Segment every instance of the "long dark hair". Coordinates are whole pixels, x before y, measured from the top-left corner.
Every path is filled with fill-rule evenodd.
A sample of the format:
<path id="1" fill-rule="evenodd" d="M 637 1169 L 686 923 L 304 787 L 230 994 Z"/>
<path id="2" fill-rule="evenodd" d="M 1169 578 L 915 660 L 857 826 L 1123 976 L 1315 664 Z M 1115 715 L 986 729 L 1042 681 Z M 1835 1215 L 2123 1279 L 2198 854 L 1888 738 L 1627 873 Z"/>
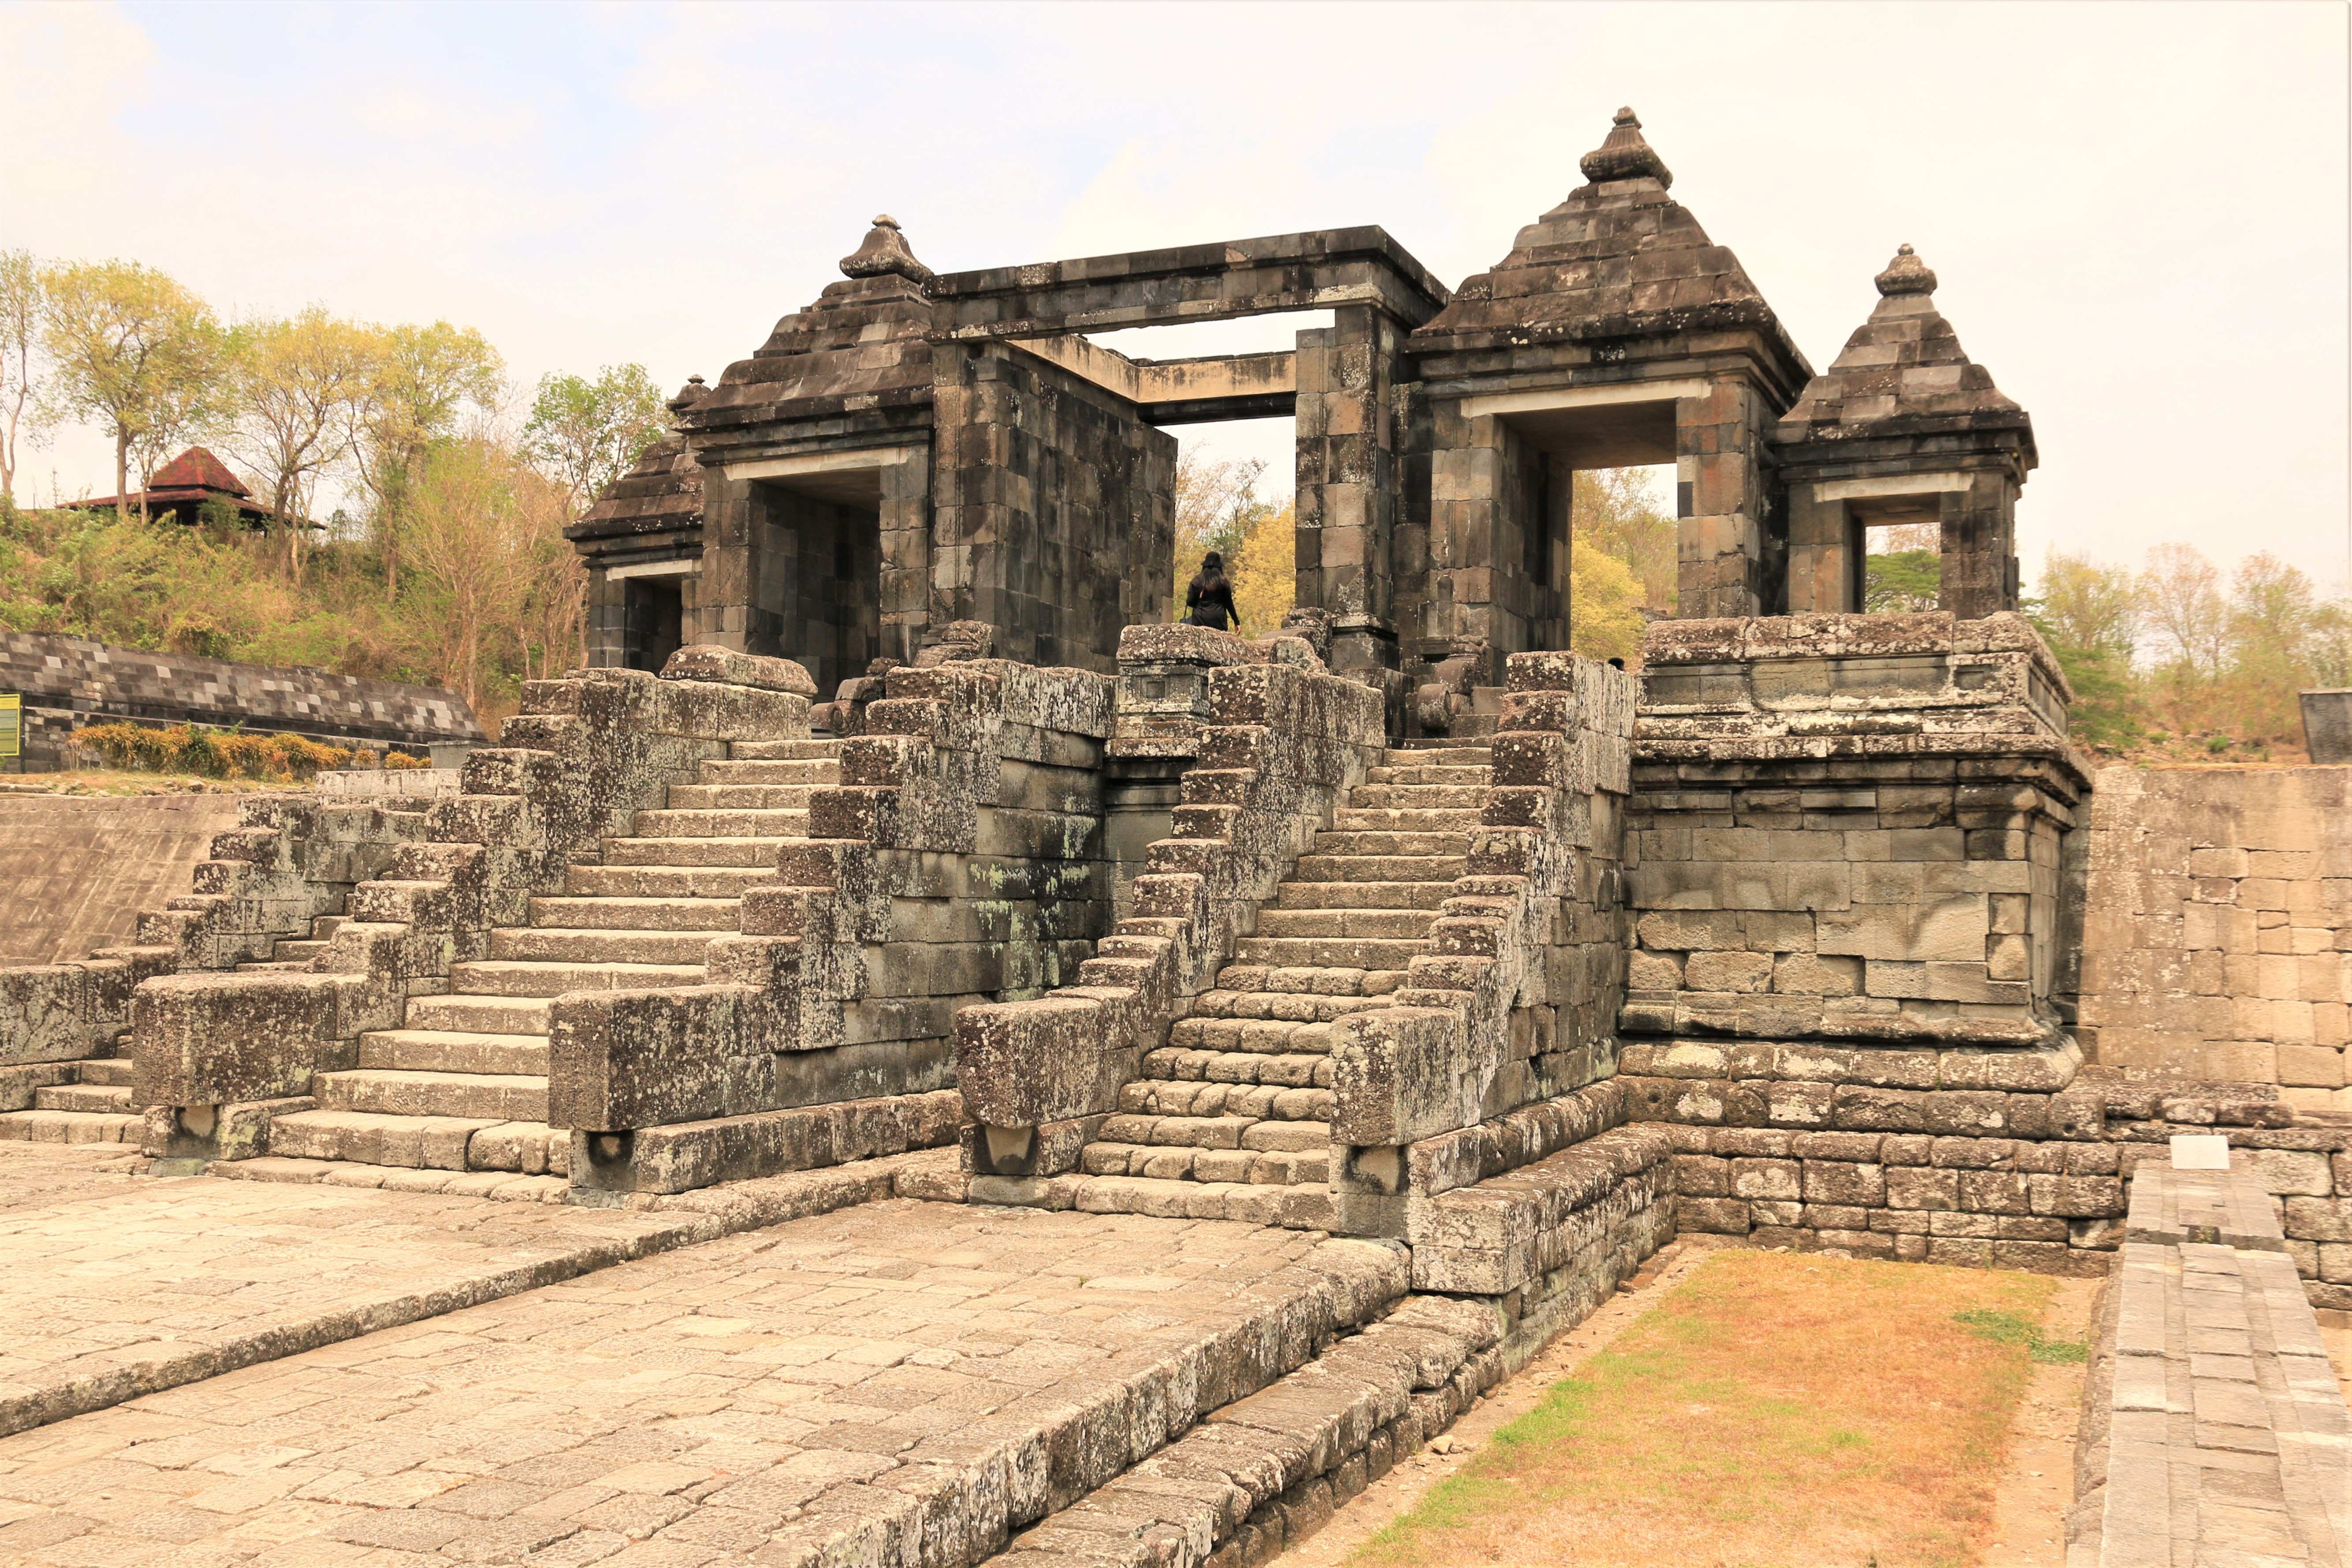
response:
<path id="1" fill-rule="evenodd" d="M 1190 586 L 1195 593 L 1203 594 L 1213 593 L 1226 583 L 1221 552 L 1210 551 L 1205 554 L 1200 570 L 1192 580 Z"/>

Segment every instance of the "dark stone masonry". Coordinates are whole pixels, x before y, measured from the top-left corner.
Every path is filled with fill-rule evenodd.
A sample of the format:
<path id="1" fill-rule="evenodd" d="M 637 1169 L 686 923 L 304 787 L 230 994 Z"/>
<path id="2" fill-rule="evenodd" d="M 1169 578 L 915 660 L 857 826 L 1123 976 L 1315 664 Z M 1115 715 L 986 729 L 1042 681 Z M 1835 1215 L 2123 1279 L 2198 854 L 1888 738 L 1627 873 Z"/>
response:
<path id="1" fill-rule="evenodd" d="M 1256 1564 L 1314 1528 L 1683 1232 L 1869 1258 L 2106 1277 L 2178 1136 L 2220 1135 L 2240 1206 L 2276 1231 L 2269 1263 L 2137 1258 L 2120 1353 L 2151 1365 L 2180 1348 L 2147 1325 L 2171 1267 L 2260 1285 L 2259 1353 L 2306 1355 L 2309 1308 L 2352 1310 L 2352 1118 L 2340 1113 L 2352 974 L 2352 845 L 2335 825 L 2341 770 L 2095 776 L 2068 738 L 2068 681 L 2019 606 L 2013 510 L 2037 455 L 2029 418 L 1962 350 L 1909 246 L 1876 276 L 1878 302 L 1828 370 L 1816 374 L 1734 257 L 1668 194 L 1673 175 L 1624 110 L 1566 198 L 1520 232 L 1497 265 L 1450 290 L 1374 226 L 934 276 L 887 216 L 755 353 L 678 395 L 674 430 L 571 531 L 589 571 L 593 668 L 529 685 L 501 739 L 433 792 L 261 795 L 128 943 L 0 975 L 0 1137 L 136 1145 L 154 1173 L 720 1216 L 742 1227 L 845 1207 L 840 1235 L 995 1234 L 1281 1251 L 1298 1295 L 1172 1361 L 1115 1365 L 1042 1436 L 1004 1422 L 925 1438 L 894 1479 L 767 1514 L 730 1561 Z M 1168 625 L 1175 443 L 1164 426 L 1290 413 L 1297 422 L 1297 607 L 1269 637 Z M 1677 469 L 1680 617 L 1653 624 L 1634 671 L 1571 653 L 1570 509 L 1580 470 L 1670 462 Z M 1311 310 L 1332 314 L 1285 352 L 1155 363 L 1101 349 L 1089 331 Z M 1870 529 L 1935 522 L 1945 555 L 1939 610 L 1859 614 Z M 2154 1448 L 2143 1420 L 2106 1486 L 2110 1559 Z M 2310 1548 L 2333 1490 L 2290 1472 L 2282 1517 Z M 2226 1522 L 2175 1508 L 2168 1532 L 2220 1550 Z M 858 1437 L 819 1486 L 891 1468 Z M 2116 1384 L 2119 1433 L 2155 1394 Z"/>

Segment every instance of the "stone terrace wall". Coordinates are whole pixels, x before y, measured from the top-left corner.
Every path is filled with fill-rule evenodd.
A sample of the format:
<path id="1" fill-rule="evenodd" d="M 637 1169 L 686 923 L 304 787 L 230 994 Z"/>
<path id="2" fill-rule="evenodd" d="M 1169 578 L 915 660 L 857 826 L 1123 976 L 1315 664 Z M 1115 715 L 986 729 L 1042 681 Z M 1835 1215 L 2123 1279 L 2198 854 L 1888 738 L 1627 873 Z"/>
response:
<path id="1" fill-rule="evenodd" d="M 140 913 L 187 890 L 194 866 L 206 858 L 212 837 L 237 826 L 238 797 L 225 793 L 110 798 L 31 795 L 0 798 L 0 884 L 11 907 L 0 925 L 0 964 L 48 964 L 78 959 L 98 948 L 129 942 Z"/>
<path id="2" fill-rule="evenodd" d="M 479 742 L 485 735 L 464 700 L 446 690 L 339 675 L 320 670 L 255 666 L 190 656 L 118 647 L 68 637 L 0 631 L 0 689 L 23 694 L 26 764 L 49 769 L 63 764 L 63 747 L 83 724 L 110 721 L 202 724 L 295 733 L 345 744 L 361 742 L 422 752 L 435 742 Z"/>
<path id="3" fill-rule="evenodd" d="M 2310 1110 L 2352 1110 L 2346 1064 L 2352 984 L 2352 767 L 2152 769 L 2116 766 L 2098 772 L 2091 819 L 2088 900 L 2084 945 L 2080 1038 L 2094 1060 L 2131 1072 L 2281 1084 L 2288 1102 Z"/>

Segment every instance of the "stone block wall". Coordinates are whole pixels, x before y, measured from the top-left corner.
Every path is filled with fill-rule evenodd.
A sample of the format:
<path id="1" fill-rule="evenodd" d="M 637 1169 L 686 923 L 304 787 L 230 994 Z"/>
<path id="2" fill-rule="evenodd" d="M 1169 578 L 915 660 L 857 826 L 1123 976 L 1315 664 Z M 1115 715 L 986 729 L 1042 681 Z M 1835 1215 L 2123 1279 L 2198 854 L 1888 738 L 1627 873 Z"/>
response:
<path id="1" fill-rule="evenodd" d="M 68 637 L 0 631 L 0 690 L 15 690 L 24 697 L 24 753 L 27 768 L 52 769 L 68 764 L 65 748 L 73 731 L 89 723 L 119 721 L 161 724 L 190 723 L 294 733 L 337 744 L 395 747 L 422 755 L 436 743 L 478 743 L 484 734 L 466 702 L 449 691 L 314 670 L 246 665 L 184 655 L 117 647 Z"/>
<path id="2" fill-rule="evenodd" d="M 2093 1059 L 2127 1072 L 2281 1084 L 2288 1101 L 2308 1110 L 2352 1110 L 2346 1060 L 2352 998 L 2352 770 L 2340 767 L 2141 769 L 2116 765 L 2098 772 L 2089 837 L 2088 908 L 2084 923 L 2080 1037 Z"/>
<path id="3" fill-rule="evenodd" d="M 1628 858 L 1635 943 L 1622 1026 L 1630 1034 L 2030 1045 L 2049 1037 L 2070 1018 L 2079 869 L 2066 848 L 2087 780 L 2064 737 L 2064 681 L 2027 623 L 2013 615 L 1965 623 L 1939 615 L 1661 623 L 1649 637 Z"/>

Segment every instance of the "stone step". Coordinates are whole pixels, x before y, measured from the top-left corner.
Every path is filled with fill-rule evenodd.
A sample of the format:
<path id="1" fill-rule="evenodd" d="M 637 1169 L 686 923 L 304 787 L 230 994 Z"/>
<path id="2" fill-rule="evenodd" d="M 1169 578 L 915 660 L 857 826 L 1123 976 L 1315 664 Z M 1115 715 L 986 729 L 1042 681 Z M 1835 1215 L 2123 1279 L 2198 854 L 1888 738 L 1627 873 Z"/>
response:
<path id="1" fill-rule="evenodd" d="M 1287 1088 L 1329 1088 L 1333 1082 L 1334 1064 L 1327 1055 L 1271 1055 L 1250 1052 L 1223 1052 L 1171 1046 L 1156 1048 L 1144 1056 L 1141 1070 L 1146 1078 L 1170 1081 L 1202 1081 L 1278 1086 Z"/>
<path id="2" fill-rule="evenodd" d="M 490 960 L 583 964 L 700 964 L 706 947 L 719 932 L 660 931 L 507 927 L 490 932 Z"/>
<path id="3" fill-rule="evenodd" d="M 467 1147 L 477 1132 L 503 1123 L 498 1119 L 460 1119 L 318 1110 L 275 1117 L 270 1129 L 270 1153 L 275 1156 L 449 1171 L 467 1170 Z"/>
<path id="4" fill-rule="evenodd" d="M 1081 1213 L 1128 1214 L 1166 1218 L 1220 1219 L 1306 1230 L 1330 1230 L 1336 1223 L 1336 1210 L 1327 1186 L 1148 1179 L 1139 1177 L 1108 1175 L 1083 1177 L 1073 1185 L 1072 1206 Z"/>
<path id="5" fill-rule="evenodd" d="M 1452 767 L 1407 764 L 1399 766 L 1377 765 L 1367 769 L 1365 784 L 1370 786 L 1391 785 L 1420 785 L 1479 788 L 1482 792 L 1491 784 L 1492 769 L 1486 767 Z"/>
<path id="6" fill-rule="evenodd" d="M 542 1076 L 363 1068 L 315 1075 L 312 1088 L 320 1110 L 366 1112 L 404 1117 L 478 1119 L 544 1122 L 547 1112 L 547 1079 Z"/>
<path id="7" fill-rule="evenodd" d="M 1350 881 L 1286 882 L 1279 885 L 1272 910 L 1347 909 L 1351 910 L 1409 910 L 1433 912 L 1453 892 L 1453 881 L 1449 879 L 1437 881 Z"/>
<path id="8" fill-rule="evenodd" d="M 711 760 L 700 763 L 698 781 L 706 784 L 798 784 L 823 787 L 838 784 L 840 766 L 836 756 L 794 760 Z"/>
<path id="9" fill-rule="evenodd" d="M 0 1141 L 59 1144 L 107 1143 L 137 1143 L 141 1138 L 144 1117 L 137 1114 L 98 1113 L 36 1109 L 0 1113 Z"/>
<path id="10" fill-rule="evenodd" d="M 1169 1045 L 1181 1048 L 1227 1053 L 1248 1053 L 1272 1055 L 1327 1055 L 1331 1047 L 1334 1026 L 1330 1021 L 1306 1021 L 1250 1017 L 1195 1017 L 1177 1020 L 1171 1027 Z"/>
<path id="11" fill-rule="evenodd" d="M 1446 809 L 1479 811 L 1485 806 L 1487 790 L 1477 784 L 1367 784 L 1356 786 L 1349 795 L 1347 805 L 1351 809 Z"/>
<path id="12" fill-rule="evenodd" d="M 1249 965 L 1342 967 L 1370 970 L 1404 970 L 1412 958 L 1428 951 L 1425 942 L 1403 939 L 1262 936 L 1239 939 L 1235 943 L 1234 961 Z M 506 932 L 493 933 L 493 944 Z"/>
<path id="13" fill-rule="evenodd" d="M 309 960 L 283 960 L 273 959 L 265 961 L 240 961 L 235 964 L 235 972 L 248 973 L 298 972 L 310 970 Z"/>
<path id="14" fill-rule="evenodd" d="M 323 942 L 331 940 L 341 928 L 349 922 L 349 917 L 339 914 L 328 914 L 312 917 L 310 937 Z"/>
<path id="15" fill-rule="evenodd" d="M 1311 1152 L 1132 1144 L 1106 1139 L 1089 1144 L 1081 1151 L 1079 1170 L 1087 1175 L 1135 1176 L 1159 1180 L 1229 1183 L 1277 1187 L 1328 1183 L 1329 1161 L 1328 1147 Z"/>
<path id="16" fill-rule="evenodd" d="M 1423 909 L 1328 908 L 1291 910 L 1277 907 L 1258 911 L 1256 935 L 1260 937 L 1363 937 L 1426 940 L 1435 916 L 1433 910 Z"/>
<path id="17" fill-rule="evenodd" d="M 486 1033 L 433 1029 L 408 1028 L 364 1033 L 360 1037 L 359 1063 L 365 1069 L 462 1074 L 534 1075 L 543 1079 L 548 1070 L 548 1046 L 544 1036 Z"/>
<path id="18" fill-rule="evenodd" d="M 79 1064 L 79 1081 L 85 1085 L 106 1087 L 127 1087 L 133 1082 L 136 1069 L 135 1061 L 129 1057 L 88 1058 Z"/>
<path id="19" fill-rule="evenodd" d="M 571 991 L 661 988 L 699 984 L 706 975 L 701 964 L 474 961 L 452 964 L 451 984 L 477 995 L 552 998 Z"/>
<path id="20" fill-rule="evenodd" d="M 666 803 L 670 810 L 718 810 L 722 811 L 790 809 L 805 811 L 812 793 L 825 784 L 744 783 L 722 783 L 669 785 Z"/>
<path id="21" fill-rule="evenodd" d="M 404 1017 L 407 1030 L 544 1038 L 549 1029 L 549 1002 L 536 994 L 454 994 L 410 997 Z"/>
<path id="22" fill-rule="evenodd" d="M 1336 1102 L 1332 1089 L 1200 1081 L 1138 1080 L 1122 1086 L 1118 1106 L 1121 1114 L 1171 1118 L 1239 1118 L 1246 1121 L 1278 1121 L 1317 1123 L 1327 1128 Z M 1169 1142 L 1127 1137 L 1128 1142 Z M 1180 1139 L 1175 1142 L 1200 1143 L 1200 1139 Z"/>
<path id="23" fill-rule="evenodd" d="M 1192 1016 L 1202 1018 L 1255 1018 L 1297 1023 L 1330 1021 L 1349 1013 L 1396 1005 L 1388 994 L 1355 994 L 1286 992 L 1265 989 L 1230 989 L 1222 985 L 1195 998 Z"/>
<path id="24" fill-rule="evenodd" d="M 1452 883 L 1466 872 L 1466 846 L 1465 851 L 1448 855 L 1367 854 L 1315 852 L 1301 856 L 1297 866 L 1297 879 L 1303 883 L 1351 881 Z"/>
<path id="25" fill-rule="evenodd" d="M 1326 858 L 1404 858 L 1419 859 L 1460 859 L 1467 857 L 1470 837 L 1466 831 L 1437 832 L 1358 830 L 1318 831 L 1308 855 L 1301 857 L 1301 862 Z"/>
<path id="26" fill-rule="evenodd" d="M 643 866 L 625 865 L 574 866 L 568 869 L 566 883 L 567 896 L 581 899 L 738 899 L 748 888 L 772 884 L 777 879 L 772 856 L 766 863 L 753 866 Z"/>
<path id="27" fill-rule="evenodd" d="M 1488 745 L 1463 746 L 1440 743 L 1422 746 L 1391 747 L 1384 751 L 1382 762 L 1391 766 L 1420 765 L 1490 767 L 1492 763 L 1492 749 Z"/>
<path id="28" fill-rule="evenodd" d="M 621 837 L 604 840 L 604 868 L 647 868 L 667 869 L 712 868 L 755 868 L 772 877 L 780 850 L 788 837 Z"/>
<path id="29" fill-rule="evenodd" d="M 120 1115 L 136 1115 L 140 1109 L 132 1103 L 132 1089 L 128 1086 L 111 1086 L 83 1083 L 44 1087 L 35 1089 L 33 1110 Z"/>
<path id="30" fill-rule="evenodd" d="M 1381 997 L 1399 989 L 1407 978 L 1403 971 L 1371 971 L 1343 967 L 1276 966 L 1227 963 L 1216 977 L 1216 988 L 1223 991 L 1280 993 L 1306 996 Z"/>
<path id="31" fill-rule="evenodd" d="M 1359 808 L 1351 804 L 1334 812 L 1333 831 L 1345 832 L 1467 833 L 1480 826 L 1481 812 L 1476 809 Z"/>
<path id="32" fill-rule="evenodd" d="M 837 762 L 844 742 L 838 738 L 813 738 L 760 742 L 737 742 L 730 744 L 730 760 L 760 760 L 795 761 L 830 759 Z"/>
<path id="33" fill-rule="evenodd" d="M 695 931 L 734 932 L 740 929 L 740 900 L 732 898 L 590 897 L 534 897 L 530 903 L 531 922 L 534 927 L 581 930 L 592 929 L 641 931 Z"/>
<path id="34" fill-rule="evenodd" d="M 499 1167 L 478 1171 L 450 1171 L 273 1155 L 246 1160 L 216 1163 L 207 1167 L 207 1174 L 227 1179 L 299 1184 L 328 1184 L 487 1198 L 495 1200 L 562 1204 L 571 1189 L 566 1176 L 520 1174 Z"/>
<path id="35" fill-rule="evenodd" d="M 300 963 L 306 964 L 328 950 L 331 943 L 327 939 L 279 939 L 272 946 L 272 960 L 280 963 Z"/>
<path id="36" fill-rule="evenodd" d="M 646 810 L 636 813 L 632 825 L 635 837 L 684 838 L 805 837 L 808 816 L 805 809 L 736 809 Z"/>

